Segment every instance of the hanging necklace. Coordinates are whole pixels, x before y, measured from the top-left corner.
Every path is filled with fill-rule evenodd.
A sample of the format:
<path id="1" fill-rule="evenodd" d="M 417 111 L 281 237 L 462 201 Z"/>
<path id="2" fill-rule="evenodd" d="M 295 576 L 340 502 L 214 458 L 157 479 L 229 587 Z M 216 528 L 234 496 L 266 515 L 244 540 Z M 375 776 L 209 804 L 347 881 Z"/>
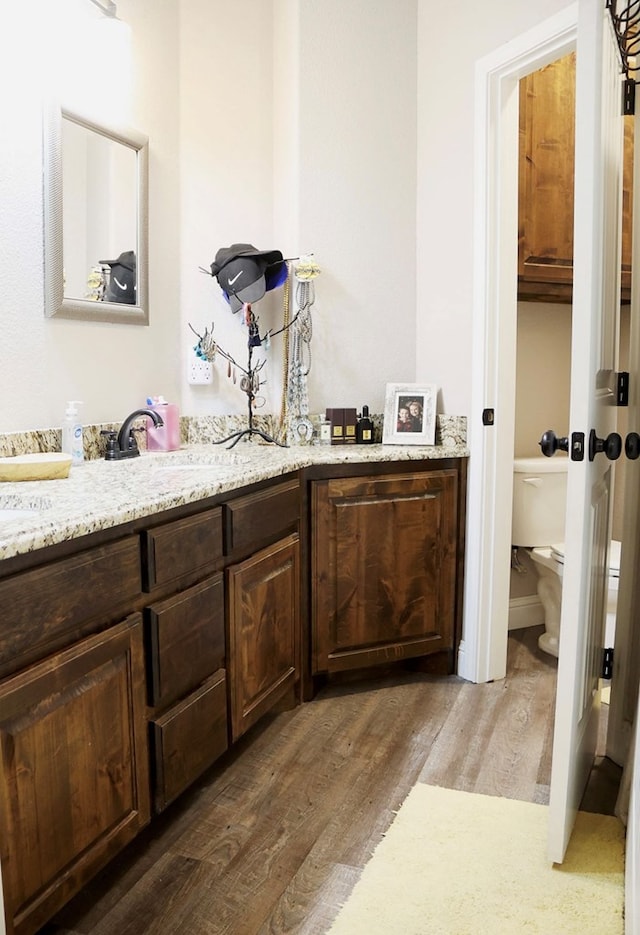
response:
<path id="1" fill-rule="evenodd" d="M 315 301 L 315 285 L 313 281 L 320 273 L 320 267 L 309 257 L 301 257 L 294 271 L 296 282 L 295 292 L 296 312 L 291 322 L 286 385 L 286 407 L 288 415 L 287 424 L 290 440 L 305 443 L 311 441 L 313 433 L 313 426 L 309 418 L 309 405 L 307 377 L 311 369 L 312 307 Z"/>

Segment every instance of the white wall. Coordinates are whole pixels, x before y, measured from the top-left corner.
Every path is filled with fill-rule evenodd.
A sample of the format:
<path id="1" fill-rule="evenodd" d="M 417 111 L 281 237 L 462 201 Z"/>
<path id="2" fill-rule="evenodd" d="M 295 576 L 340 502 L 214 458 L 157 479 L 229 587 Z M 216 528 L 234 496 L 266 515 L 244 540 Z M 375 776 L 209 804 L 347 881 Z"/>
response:
<path id="1" fill-rule="evenodd" d="M 569 412 L 571 365 L 571 335 L 572 313 L 571 305 L 522 301 L 518 304 L 516 384 L 516 413 L 514 455 L 518 457 L 540 456 L 538 440 L 546 429 L 553 429 L 559 437 L 569 434 Z"/>
<path id="2" fill-rule="evenodd" d="M 174 349 L 179 339 L 177 310 L 179 306 L 178 215 L 179 198 L 177 160 L 178 89 L 176 79 L 177 0 L 120 0 L 118 7 L 122 17 L 132 24 L 134 66 L 131 101 L 122 101 L 122 112 L 152 139 L 150 201 L 150 296 L 153 320 L 149 328 L 44 318 L 42 254 L 42 95 L 54 91 L 61 56 L 55 11 L 46 0 L 23 0 L 4 15 L 5 49 L 0 68 L 6 93 L 2 95 L 3 118 L 0 127 L 0 311 L 2 338 L 0 345 L 0 432 L 61 425 L 65 399 L 84 399 L 83 416 L 88 423 L 122 418 L 150 393 L 161 392 L 175 399 L 180 389 Z M 87 65 L 77 71 L 78 90 L 89 81 Z M 56 52 L 47 63 L 47 51 Z"/>
<path id="3" fill-rule="evenodd" d="M 300 3 L 300 236 L 302 250 L 316 250 L 324 271 L 318 283 L 319 309 L 314 337 L 314 353 L 318 362 L 310 377 L 310 393 L 324 405 L 369 405 L 374 413 L 383 411 L 385 382 L 413 381 L 415 374 L 415 306 L 417 2 L 409 0 L 326 0 Z"/>
<path id="4" fill-rule="evenodd" d="M 180 133 L 181 158 L 180 253 L 182 338 L 185 349 L 197 340 L 188 329 L 189 321 L 200 334 L 214 323 L 216 340 L 242 365 L 247 359 L 247 330 L 222 297 L 217 281 L 199 271 L 199 266 L 209 269 L 218 249 L 234 243 L 250 243 L 261 249 L 280 249 L 273 222 L 273 123 L 275 106 L 273 88 L 273 3 L 245 0 L 231 4 L 206 0 L 180 0 L 180 60 L 179 79 L 181 106 Z M 216 413 L 245 412 L 246 396 L 227 377 L 226 362 L 214 365 L 214 384 L 204 387 L 184 387 L 184 410 L 191 413 Z M 277 321 L 279 295 L 269 295 L 253 308 L 263 332 L 272 321 Z"/>
<path id="5" fill-rule="evenodd" d="M 470 410 L 473 120 L 474 60 L 568 4 L 565 0 L 493 0 L 461 7 L 424 0 L 181 0 L 118 0 L 119 15 L 131 25 L 133 46 L 131 121 L 150 136 L 150 326 L 145 328 L 44 318 L 42 296 L 41 65 L 44 59 L 32 27 L 48 0 L 24 0 L 5 15 L 6 48 L 20 53 L 3 57 L 4 87 L 0 148 L 0 394 L 0 431 L 59 425 L 66 398 L 84 399 L 85 422 L 120 419 L 152 392 L 181 401 L 183 412 L 244 412 L 244 399 L 218 369 L 213 387 L 186 387 L 184 357 L 191 340 L 188 321 L 200 329 L 216 320 L 216 335 L 241 357 L 246 350 L 242 332 L 211 279 L 197 270 L 210 264 L 218 248 L 240 239 L 283 250 L 286 255 L 314 251 L 323 271 L 317 286 L 310 393 L 312 408 L 348 404 L 382 410 L 385 382 L 421 379 L 442 386 L 441 411 L 464 415 Z M 256 309 L 266 326 L 281 319 L 281 295 L 273 292 Z M 278 347 L 273 346 L 269 407 L 279 409 Z"/>
<path id="6" fill-rule="evenodd" d="M 472 268 L 473 260 L 472 224 L 474 145 L 474 91 L 475 61 L 569 5 L 568 0 L 486 0 L 481 3 L 438 3 L 433 0 L 418 0 L 419 14 L 418 49 L 417 334 L 417 378 L 442 386 L 441 411 L 458 414 L 469 414 L 471 397 Z"/>
<path id="7" fill-rule="evenodd" d="M 382 411 L 385 381 L 413 380 L 415 363 L 416 1 L 325 0 L 321 3 L 248 0 L 234 4 L 213 4 L 204 0 L 183 0 L 181 7 L 181 83 L 183 319 L 196 324 L 199 332 L 213 320 L 222 345 L 244 360 L 246 333 L 223 300 L 216 283 L 197 272 L 197 264 L 209 266 L 218 248 L 234 242 L 250 242 L 261 248 L 279 248 L 288 258 L 312 251 L 323 272 L 317 283 L 309 392 L 312 411 L 331 405 L 370 405 L 374 411 Z M 230 412 L 243 405 L 223 366 L 216 366 L 214 386 L 187 389 L 187 408 L 191 411 Z M 275 340 L 270 351 L 269 408 L 279 412 L 281 340 Z M 254 307 L 262 322 L 277 328 L 283 319 L 281 289 Z"/>

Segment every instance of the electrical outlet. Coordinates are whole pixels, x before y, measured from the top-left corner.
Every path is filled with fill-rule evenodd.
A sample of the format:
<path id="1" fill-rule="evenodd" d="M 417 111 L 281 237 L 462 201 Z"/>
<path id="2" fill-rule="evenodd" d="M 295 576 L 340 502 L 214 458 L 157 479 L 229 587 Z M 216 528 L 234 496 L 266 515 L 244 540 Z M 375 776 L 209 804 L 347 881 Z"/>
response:
<path id="1" fill-rule="evenodd" d="M 211 363 L 197 356 L 194 350 L 190 348 L 187 354 L 187 382 L 191 385 L 196 385 L 211 384 L 213 381 L 213 367 Z"/>

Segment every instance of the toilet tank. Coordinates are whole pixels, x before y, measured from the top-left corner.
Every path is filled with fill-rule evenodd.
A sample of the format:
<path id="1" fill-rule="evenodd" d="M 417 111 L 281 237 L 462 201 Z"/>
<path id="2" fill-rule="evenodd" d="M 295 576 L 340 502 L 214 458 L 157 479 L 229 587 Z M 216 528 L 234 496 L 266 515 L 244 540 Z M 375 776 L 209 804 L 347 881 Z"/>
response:
<path id="1" fill-rule="evenodd" d="M 552 458 L 541 457 L 514 458 L 513 491 L 512 545 L 538 547 L 564 541 L 568 457 L 556 455 Z"/>

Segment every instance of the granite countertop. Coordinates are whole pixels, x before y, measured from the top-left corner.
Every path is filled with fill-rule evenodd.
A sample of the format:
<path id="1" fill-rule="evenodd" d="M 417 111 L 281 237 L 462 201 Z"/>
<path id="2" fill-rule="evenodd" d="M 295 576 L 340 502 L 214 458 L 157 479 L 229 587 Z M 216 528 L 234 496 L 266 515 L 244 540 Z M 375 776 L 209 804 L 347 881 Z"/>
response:
<path id="1" fill-rule="evenodd" d="M 210 445 L 188 445 L 175 452 L 142 453 L 139 458 L 115 462 L 95 459 L 71 468 L 69 478 L 57 480 L 0 483 L 0 560 L 28 552 L 256 483 L 316 464 L 340 464 L 467 457 L 469 453 L 465 444 L 422 446 L 383 445 L 278 447 L 251 441 L 228 449 Z"/>

